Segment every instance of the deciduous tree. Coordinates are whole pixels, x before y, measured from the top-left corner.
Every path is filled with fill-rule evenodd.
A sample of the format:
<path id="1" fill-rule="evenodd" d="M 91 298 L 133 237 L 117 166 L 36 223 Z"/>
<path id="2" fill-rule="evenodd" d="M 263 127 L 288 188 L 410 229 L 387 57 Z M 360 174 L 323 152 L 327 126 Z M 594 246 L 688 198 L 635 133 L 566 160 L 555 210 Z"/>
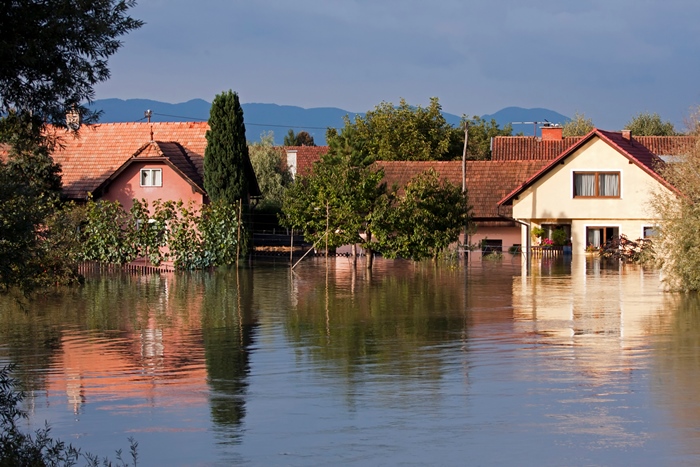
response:
<path id="1" fill-rule="evenodd" d="M 468 205 L 466 194 L 461 192 L 461 187 L 456 187 L 448 182 L 440 179 L 437 173 L 431 169 L 412 178 L 401 194 L 393 193 L 389 201 L 377 214 L 378 220 L 375 224 L 376 237 L 383 255 L 392 258 L 400 257 L 418 260 L 429 258 L 436 258 L 452 243 L 457 241 L 462 230 L 468 223 L 471 209 Z"/>
<path id="2" fill-rule="evenodd" d="M 697 130 L 694 134 L 696 138 L 694 143 L 685 150 L 683 155 L 672 162 L 664 165 L 661 171 L 665 179 L 677 188 L 678 192 L 658 191 L 652 202 L 652 206 L 660 218 L 657 233 L 654 239 L 656 253 L 662 269 L 665 282 L 669 289 L 684 291 L 700 291 L 700 233 L 700 139 Z"/>
<path id="3" fill-rule="evenodd" d="M 308 132 L 302 131 L 297 134 L 296 135 L 293 129 L 289 129 L 287 135 L 285 135 L 283 144 L 286 146 L 316 146 L 314 139 Z"/>
<path id="4" fill-rule="evenodd" d="M 590 132 L 590 131 L 594 129 L 594 125 L 591 119 L 586 117 L 584 113 L 580 113 L 576 112 L 573 118 L 568 122 L 563 125 L 562 134 L 564 137 L 583 136 Z"/>
<path id="5" fill-rule="evenodd" d="M 642 112 L 633 117 L 626 125 L 625 129 L 630 130 L 633 135 L 646 136 L 672 136 L 677 134 L 673 124 L 669 121 L 662 121 L 662 120 L 658 113 Z"/>
<path id="6" fill-rule="evenodd" d="M 256 208 L 263 210 L 273 210 L 278 211 L 281 207 L 284 193 L 287 188 L 292 182 L 292 176 L 283 160 L 284 152 L 278 147 L 274 147 L 274 134 L 270 133 L 262 135 L 260 141 L 249 145 L 249 152 L 250 158 L 262 196 L 262 200 Z"/>
<path id="7" fill-rule="evenodd" d="M 409 105 L 403 98 L 397 107 L 389 102 L 382 102 L 363 116 L 358 114 L 353 121 L 346 117 L 343 132 L 352 131 L 356 146 L 360 147 L 365 157 L 372 160 L 440 160 L 448 158 L 453 128 L 442 115 L 438 98 L 431 98 L 430 103 L 427 107 Z M 338 132 L 329 132 L 328 136 L 332 136 Z"/>

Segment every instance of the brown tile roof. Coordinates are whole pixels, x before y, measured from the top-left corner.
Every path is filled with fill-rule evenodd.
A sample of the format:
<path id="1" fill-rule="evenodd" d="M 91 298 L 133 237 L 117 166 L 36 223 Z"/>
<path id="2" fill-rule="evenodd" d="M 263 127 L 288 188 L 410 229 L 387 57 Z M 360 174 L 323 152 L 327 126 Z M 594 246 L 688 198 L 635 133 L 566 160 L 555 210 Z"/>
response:
<path id="1" fill-rule="evenodd" d="M 92 192 L 106 183 L 112 175 L 133 157 L 163 157 L 199 187 L 203 187 L 203 171 L 205 149 L 207 144 L 206 133 L 209 128 L 208 122 L 132 122 L 128 123 L 108 123 L 82 126 L 78 134 L 74 135 L 68 131 L 58 130 L 61 146 L 53 155 L 54 160 L 62 166 L 64 193 L 69 199 L 84 199 L 88 192 Z M 252 196 L 260 194 L 256 179 L 252 177 L 254 183 L 250 190 Z M 252 165 L 248 162 L 247 170 L 253 175 Z"/>
<path id="2" fill-rule="evenodd" d="M 566 150 L 585 137 L 567 137 L 560 140 L 544 140 L 530 136 L 498 136 L 493 138 L 492 145 L 492 160 L 553 160 Z M 693 143 L 695 137 L 687 136 L 638 136 L 632 135 L 632 139 L 645 147 L 655 155 L 678 155 L 683 153 L 688 145 Z"/>
<path id="3" fill-rule="evenodd" d="M 510 207 L 502 207 L 499 212 L 497 202 L 514 188 L 522 183 L 546 164 L 546 161 L 467 161 L 466 170 L 466 183 L 470 204 L 473 208 L 473 214 L 474 220 L 492 220 L 500 218 L 499 214 L 508 217 L 512 214 Z M 462 169 L 461 161 L 377 161 L 373 166 L 383 168 L 388 187 L 396 186 L 401 187 L 405 186 L 412 177 L 433 168 L 441 178 L 446 179 L 455 186 L 461 187 Z"/>
<path id="4" fill-rule="evenodd" d="M 614 132 L 594 129 L 572 146 L 562 153 L 556 158 L 550 161 L 540 170 L 534 174 L 530 178 L 501 199 L 498 204 L 502 206 L 511 205 L 515 198 L 538 180 L 555 166 L 561 162 L 593 138 L 598 137 L 607 143 L 630 161 L 642 169 L 669 189 L 676 191 L 677 190 L 661 177 L 657 170 L 663 165 L 663 161 L 640 142 L 634 138 L 628 139 L 623 136 L 621 132 Z"/>
<path id="5" fill-rule="evenodd" d="M 297 159 L 296 174 L 305 176 L 311 173 L 313 163 L 320 160 L 321 156 L 327 153 L 330 147 L 326 146 L 284 146 L 285 152 L 296 151 L 297 155 Z"/>

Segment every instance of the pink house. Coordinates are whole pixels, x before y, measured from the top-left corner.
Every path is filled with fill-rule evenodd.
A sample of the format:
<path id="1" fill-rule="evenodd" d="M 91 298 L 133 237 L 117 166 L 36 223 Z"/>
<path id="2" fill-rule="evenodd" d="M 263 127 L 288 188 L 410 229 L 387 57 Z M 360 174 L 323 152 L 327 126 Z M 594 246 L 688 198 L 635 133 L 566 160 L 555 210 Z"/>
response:
<path id="1" fill-rule="evenodd" d="M 85 201 L 90 193 L 96 199 L 118 201 L 128 210 L 132 205 L 133 199 L 145 199 L 151 206 L 154 200 L 181 200 L 185 203 L 192 202 L 197 207 L 208 202 L 203 181 L 203 167 L 206 144 L 206 132 L 209 127 L 207 122 L 179 122 L 145 123 L 113 123 L 82 126 L 77 136 L 67 132 L 60 134 L 61 146 L 53 155 L 54 160 L 62 166 L 64 197 L 70 200 Z M 249 179 L 253 181 L 250 195 L 255 196 L 260 194 L 250 161 L 246 161 Z"/>

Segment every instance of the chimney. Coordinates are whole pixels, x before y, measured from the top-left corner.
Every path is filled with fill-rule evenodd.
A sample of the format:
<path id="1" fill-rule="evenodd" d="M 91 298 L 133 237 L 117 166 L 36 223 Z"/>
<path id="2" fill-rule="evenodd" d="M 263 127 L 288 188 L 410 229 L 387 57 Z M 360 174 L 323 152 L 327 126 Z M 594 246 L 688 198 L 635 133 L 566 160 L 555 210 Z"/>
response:
<path id="1" fill-rule="evenodd" d="M 631 140 L 631 130 L 622 130 L 621 133 L 623 138 L 627 140 Z"/>
<path id="2" fill-rule="evenodd" d="M 542 141 L 561 141 L 563 138 L 563 127 L 559 125 L 553 124 L 549 124 L 541 127 L 541 137 Z"/>

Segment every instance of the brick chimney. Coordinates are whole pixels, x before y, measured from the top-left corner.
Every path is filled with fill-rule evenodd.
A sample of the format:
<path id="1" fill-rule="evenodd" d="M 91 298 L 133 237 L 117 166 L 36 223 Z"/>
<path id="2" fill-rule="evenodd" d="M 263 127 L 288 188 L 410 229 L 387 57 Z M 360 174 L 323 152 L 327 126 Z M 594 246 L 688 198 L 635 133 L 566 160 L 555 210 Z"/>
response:
<path id="1" fill-rule="evenodd" d="M 559 125 L 553 124 L 542 126 L 541 129 L 542 141 L 561 141 L 563 137 L 563 127 Z"/>
<path id="2" fill-rule="evenodd" d="M 623 138 L 627 140 L 631 140 L 631 130 L 622 130 L 621 133 Z"/>

